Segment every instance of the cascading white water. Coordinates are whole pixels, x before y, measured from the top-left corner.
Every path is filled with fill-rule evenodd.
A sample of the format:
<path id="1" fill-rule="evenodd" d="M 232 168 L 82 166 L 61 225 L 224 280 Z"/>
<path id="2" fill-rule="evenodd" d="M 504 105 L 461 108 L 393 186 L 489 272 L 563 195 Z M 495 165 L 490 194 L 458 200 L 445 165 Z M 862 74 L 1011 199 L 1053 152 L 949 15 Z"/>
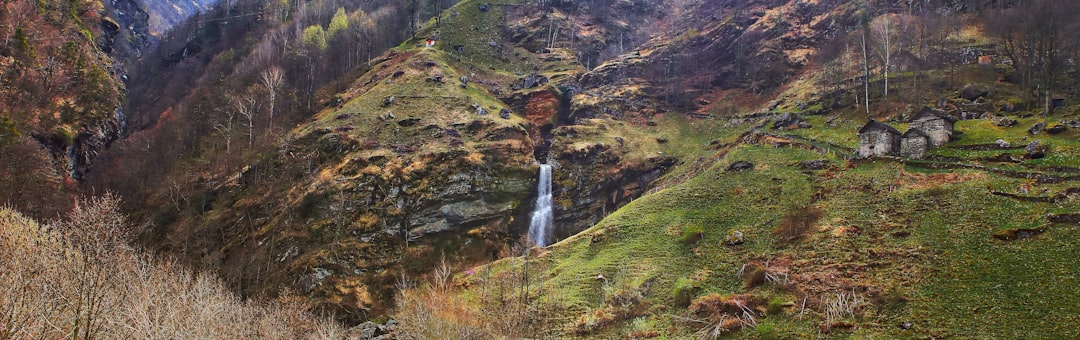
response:
<path id="1" fill-rule="evenodd" d="M 551 173 L 552 169 L 551 165 L 545 164 L 541 164 L 538 182 L 538 190 L 535 207 L 532 213 L 529 230 L 529 238 L 534 245 L 542 247 L 549 245 L 552 233 L 553 219 L 551 181 Z"/>

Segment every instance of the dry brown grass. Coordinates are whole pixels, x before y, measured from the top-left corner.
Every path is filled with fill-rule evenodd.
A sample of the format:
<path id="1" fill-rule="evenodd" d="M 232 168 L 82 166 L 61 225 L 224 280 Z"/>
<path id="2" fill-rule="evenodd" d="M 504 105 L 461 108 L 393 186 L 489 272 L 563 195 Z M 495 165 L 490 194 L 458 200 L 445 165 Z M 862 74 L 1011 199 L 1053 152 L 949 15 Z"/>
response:
<path id="1" fill-rule="evenodd" d="M 118 211 L 119 200 L 111 195 L 80 201 L 65 221 L 43 226 L 11 210 L 0 208 L 0 265 L 0 339 L 21 338 L 103 338 L 107 339 L 216 338 L 260 338 L 283 339 L 344 337 L 346 333 L 337 324 L 311 316 L 301 299 L 281 299 L 273 301 L 245 301 L 229 291 L 222 281 L 212 274 L 196 272 L 170 261 L 153 259 L 127 246 L 130 229 Z"/>
<path id="2" fill-rule="evenodd" d="M 807 232 L 809 232 L 825 213 L 820 209 L 815 207 L 802 207 L 789 210 L 782 219 L 777 227 L 772 233 L 777 239 L 778 244 L 785 245 L 797 242 L 803 238 Z"/>

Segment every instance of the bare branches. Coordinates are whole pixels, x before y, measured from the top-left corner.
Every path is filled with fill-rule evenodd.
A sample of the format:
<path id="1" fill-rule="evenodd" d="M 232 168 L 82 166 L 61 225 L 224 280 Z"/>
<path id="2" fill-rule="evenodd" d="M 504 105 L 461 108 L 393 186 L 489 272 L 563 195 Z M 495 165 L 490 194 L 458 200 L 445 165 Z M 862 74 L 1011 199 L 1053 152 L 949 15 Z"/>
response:
<path id="1" fill-rule="evenodd" d="M 284 82 L 284 73 L 282 69 L 276 66 L 271 66 L 260 73 L 261 84 L 266 88 L 268 93 L 269 115 L 269 132 L 272 133 L 276 95 L 278 91 Z"/>
<path id="2" fill-rule="evenodd" d="M 131 232 L 122 215 L 118 213 L 119 199 L 109 194 L 103 197 L 80 200 L 66 221 L 47 226 L 41 226 L 5 208 L 0 208 L 0 277 L 0 339 L 21 338 L 231 338 L 267 337 L 272 338 L 303 338 L 313 334 L 342 337 L 342 331 L 336 323 L 317 319 L 304 311 L 307 307 L 296 300 L 244 301 L 229 291 L 222 281 L 212 274 L 194 272 L 170 261 L 155 261 L 127 246 Z"/>

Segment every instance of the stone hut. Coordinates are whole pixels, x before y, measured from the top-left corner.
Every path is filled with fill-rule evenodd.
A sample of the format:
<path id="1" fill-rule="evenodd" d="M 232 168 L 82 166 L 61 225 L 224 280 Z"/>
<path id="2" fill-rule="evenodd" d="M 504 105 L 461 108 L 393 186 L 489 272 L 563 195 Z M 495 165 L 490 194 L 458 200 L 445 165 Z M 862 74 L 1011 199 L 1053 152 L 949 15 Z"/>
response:
<path id="1" fill-rule="evenodd" d="M 900 150 L 901 132 L 890 126 L 874 120 L 869 120 L 863 127 L 858 130 L 859 144 L 859 149 L 858 153 L 859 157 L 864 158 L 875 156 L 894 154 Z"/>
<path id="2" fill-rule="evenodd" d="M 924 107 L 923 109 L 913 116 L 910 120 L 910 129 L 917 129 L 924 133 L 928 138 L 929 146 L 934 147 L 943 145 L 949 142 L 954 133 L 954 127 L 955 119 L 949 116 L 943 111 L 928 107 Z"/>
<path id="3" fill-rule="evenodd" d="M 919 159 L 924 157 L 929 148 L 929 136 L 921 130 L 913 128 L 904 133 L 901 138 L 900 151 L 900 156 L 906 158 Z"/>

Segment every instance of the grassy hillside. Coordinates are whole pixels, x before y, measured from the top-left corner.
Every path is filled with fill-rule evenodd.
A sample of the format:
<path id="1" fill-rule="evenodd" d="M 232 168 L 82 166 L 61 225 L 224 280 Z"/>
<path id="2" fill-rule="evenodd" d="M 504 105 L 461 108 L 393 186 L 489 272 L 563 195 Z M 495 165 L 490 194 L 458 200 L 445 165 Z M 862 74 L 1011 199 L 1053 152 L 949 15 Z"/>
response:
<path id="1" fill-rule="evenodd" d="M 734 145 L 714 156 L 717 163 L 688 181 L 636 200 L 588 230 L 523 258 L 512 258 L 457 274 L 457 293 L 477 314 L 492 304 L 485 291 L 500 289 L 507 276 L 527 275 L 530 316 L 542 320 L 528 331 L 537 335 L 595 337 L 684 337 L 719 326 L 735 337 L 782 338 L 848 334 L 875 337 L 1074 337 L 1078 302 L 1069 291 L 1079 273 L 1071 261 L 1077 254 L 1078 229 L 1072 220 L 1078 205 L 1068 189 L 1077 186 L 1075 179 L 1043 184 L 982 170 L 937 170 L 893 160 L 850 161 L 795 146 L 773 147 L 760 140 Z M 723 297 L 745 299 L 754 321 L 738 313 L 702 307 Z M 1040 229 L 1045 231 L 1026 239 L 1004 240 L 993 237 L 1014 229 Z M 754 170 L 726 170 L 728 165 L 741 160 L 754 162 Z M 825 170 L 805 170 L 802 161 L 826 160 Z M 725 239 L 736 230 L 745 236 L 745 244 L 727 245 Z M 1023 184 L 1038 195 L 1002 196 L 994 192 L 1014 193 Z M 830 311 L 838 302 L 838 294 L 846 296 L 848 312 Z M 527 292 L 520 287 L 505 294 L 521 300 Z M 1022 197 L 1050 197 L 1061 195 L 1051 203 Z M 722 323 L 726 319 L 742 317 L 741 323 Z"/>

